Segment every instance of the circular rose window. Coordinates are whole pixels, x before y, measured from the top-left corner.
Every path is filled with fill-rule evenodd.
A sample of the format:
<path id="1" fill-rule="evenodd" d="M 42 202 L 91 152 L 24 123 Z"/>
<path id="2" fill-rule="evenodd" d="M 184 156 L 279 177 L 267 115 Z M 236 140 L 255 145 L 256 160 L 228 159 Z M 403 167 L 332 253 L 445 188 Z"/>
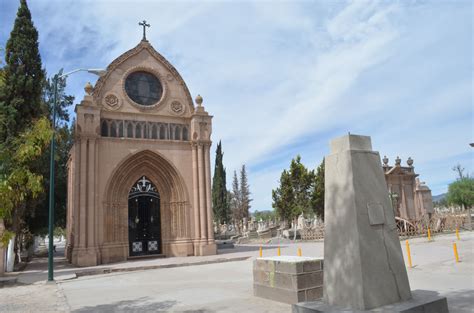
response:
<path id="1" fill-rule="evenodd" d="M 129 98 L 135 102 L 141 105 L 148 106 L 155 104 L 161 99 L 163 92 L 163 88 L 158 78 L 152 74 L 148 72 L 142 71 L 132 72 L 126 79 L 125 84 L 125 90 Z"/>

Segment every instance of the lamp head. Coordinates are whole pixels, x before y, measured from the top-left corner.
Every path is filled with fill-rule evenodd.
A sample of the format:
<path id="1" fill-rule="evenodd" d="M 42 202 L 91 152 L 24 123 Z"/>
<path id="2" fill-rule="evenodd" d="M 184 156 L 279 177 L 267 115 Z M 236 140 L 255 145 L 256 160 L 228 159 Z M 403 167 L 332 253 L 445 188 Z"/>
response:
<path id="1" fill-rule="evenodd" d="M 104 76 L 107 72 L 105 69 L 87 69 L 88 72 L 96 75 L 100 77 Z"/>

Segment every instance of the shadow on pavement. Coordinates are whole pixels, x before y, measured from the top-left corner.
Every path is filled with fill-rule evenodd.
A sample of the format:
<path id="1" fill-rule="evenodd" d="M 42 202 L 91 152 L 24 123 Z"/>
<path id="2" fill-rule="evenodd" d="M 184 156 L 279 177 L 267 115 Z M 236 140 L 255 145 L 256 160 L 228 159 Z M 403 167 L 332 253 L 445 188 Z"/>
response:
<path id="1" fill-rule="evenodd" d="M 260 246 L 257 245 L 253 246 L 245 245 L 239 246 L 241 245 L 237 245 L 232 248 L 218 249 L 218 255 L 222 255 L 234 253 L 251 252 L 255 252 L 259 251 L 260 247 Z M 275 246 L 268 246 L 262 245 L 262 250 L 275 250 L 279 247 Z M 280 248 L 282 248 L 282 249 L 287 246 L 281 244 Z"/>
<path id="2" fill-rule="evenodd" d="M 460 290 L 441 294 L 447 298 L 449 311 L 452 312 L 469 313 L 473 312 L 474 304 L 474 290 L 464 289 L 465 290 Z"/>
<path id="3" fill-rule="evenodd" d="M 147 297 L 144 297 L 133 300 L 128 300 L 120 301 L 108 304 L 103 304 L 95 306 L 89 306 L 79 309 L 71 311 L 74 313 L 84 313 L 95 312 L 108 313 L 125 312 L 130 313 L 147 312 L 167 312 L 175 306 L 179 302 L 172 300 L 174 301 L 150 302 L 151 298 Z M 186 310 L 180 311 L 172 310 L 176 312 L 189 313 L 211 313 L 215 312 L 210 310 L 204 309 L 200 309 L 194 310 Z"/>
<path id="4" fill-rule="evenodd" d="M 77 313 L 96 312 L 110 313 L 117 312 L 165 312 L 170 309 L 177 304 L 177 301 L 170 301 L 154 302 L 150 303 L 151 298 L 147 297 L 144 297 L 133 300 L 128 300 L 120 301 L 108 304 L 103 304 L 95 306 L 89 306 L 78 309 L 71 312 Z"/>

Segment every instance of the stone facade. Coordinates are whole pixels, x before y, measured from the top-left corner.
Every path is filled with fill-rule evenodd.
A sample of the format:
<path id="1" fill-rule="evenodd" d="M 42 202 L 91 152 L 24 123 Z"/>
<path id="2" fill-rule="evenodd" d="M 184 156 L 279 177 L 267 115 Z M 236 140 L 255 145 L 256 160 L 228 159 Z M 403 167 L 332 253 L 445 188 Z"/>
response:
<path id="1" fill-rule="evenodd" d="M 142 40 L 137 46 L 120 56 L 109 65 L 106 72 L 93 87 L 89 84 L 85 88 L 87 94 L 76 109 L 75 137 L 68 164 L 68 199 L 66 256 L 71 263 L 81 266 L 88 266 L 126 260 L 130 255 L 129 227 L 134 222 L 129 212 L 129 194 L 133 186 L 141 179 L 149 181 L 159 193 L 159 223 L 159 238 L 160 254 L 167 256 L 211 255 L 216 253 L 212 223 L 210 172 L 211 123 L 212 117 L 205 110 L 200 95 L 196 99 L 197 107 L 194 106 L 187 86 L 175 68 L 146 41 Z M 151 105 L 142 105 L 134 101 L 126 88 L 127 77 L 136 72 L 144 72 L 158 79 L 162 89 L 159 99 Z M 139 90 L 145 90 L 141 84 Z"/>
<path id="2" fill-rule="evenodd" d="M 423 216 L 434 213 L 431 191 L 425 183 L 420 181 L 418 177 L 419 175 L 414 172 L 413 162 L 412 158 L 408 158 L 407 163 L 408 166 L 401 166 L 401 160 L 398 156 L 394 165 L 390 167 L 388 158 L 385 156 L 383 160 L 383 168 L 386 182 L 391 198 L 394 209 L 395 216 L 408 220 L 419 220 Z"/>

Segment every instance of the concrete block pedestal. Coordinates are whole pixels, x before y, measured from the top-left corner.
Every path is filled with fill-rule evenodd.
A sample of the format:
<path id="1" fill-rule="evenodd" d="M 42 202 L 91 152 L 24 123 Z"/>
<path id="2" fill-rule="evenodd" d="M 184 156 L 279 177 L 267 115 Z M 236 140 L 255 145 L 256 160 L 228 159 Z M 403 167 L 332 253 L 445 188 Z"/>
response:
<path id="1" fill-rule="evenodd" d="M 350 312 L 357 313 L 383 312 L 404 313 L 449 313 L 446 297 L 441 297 L 435 292 L 423 290 L 414 290 L 412 293 L 412 298 L 406 301 L 399 302 L 372 309 L 373 310 L 357 310 L 338 308 L 327 304 L 322 301 L 306 302 L 299 303 L 292 306 L 292 313 L 346 313 Z"/>
<path id="2" fill-rule="evenodd" d="M 254 283 L 254 295 L 260 297 L 276 301 L 292 304 L 304 301 L 313 301 L 321 298 L 323 294 L 323 258 L 318 258 L 287 256 L 278 256 L 274 257 L 259 258 L 254 261 L 253 269 Z"/>

